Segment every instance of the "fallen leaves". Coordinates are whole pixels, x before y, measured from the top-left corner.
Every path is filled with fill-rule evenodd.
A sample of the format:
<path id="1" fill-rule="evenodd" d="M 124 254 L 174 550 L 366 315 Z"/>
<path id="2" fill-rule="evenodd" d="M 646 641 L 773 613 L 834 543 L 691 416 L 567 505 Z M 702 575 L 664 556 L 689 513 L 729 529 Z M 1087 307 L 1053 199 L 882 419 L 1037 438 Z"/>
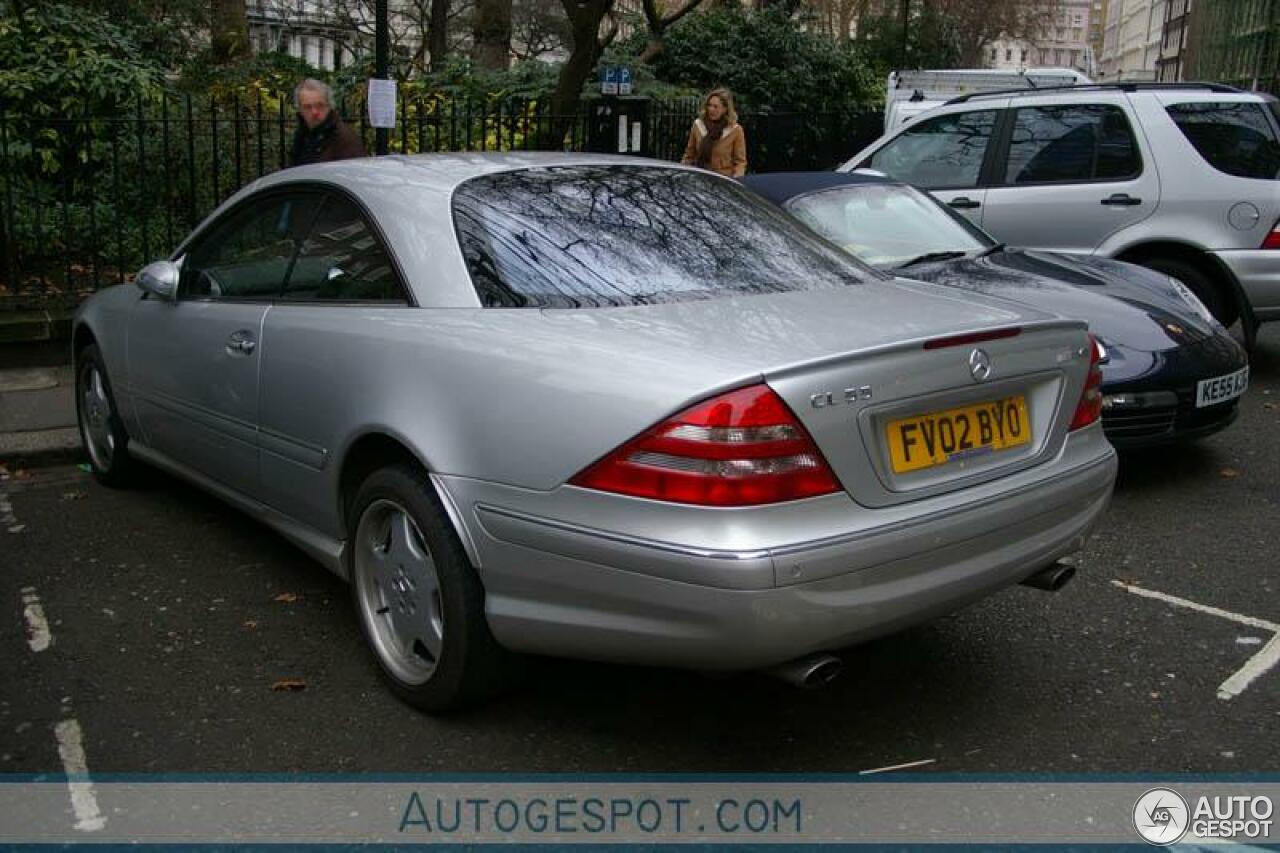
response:
<path id="1" fill-rule="evenodd" d="M 294 593 L 286 592 L 275 596 L 273 600 L 280 603 L 293 603 L 299 600 L 300 596 Z"/>
<path id="2" fill-rule="evenodd" d="M 1220 474 L 1221 478 L 1230 479 L 1240 477 L 1240 472 L 1233 468 L 1228 467 L 1221 469 Z"/>
<path id="3" fill-rule="evenodd" d="M 276 681 L 271 685 L 271 690 L 275 692 L 295 692 L 305 690 L 307 687 L 305 680 L 297 678 L 285 678 Z"/>
<path id="4" fill-rule="evenodd" d="M 81 500 L 88 497 L 88 492 L 78 491 L 73 491 L 71 492 L 67 492 L 62 494 L 60 499 L 63 501 L 72 501 Z"/>

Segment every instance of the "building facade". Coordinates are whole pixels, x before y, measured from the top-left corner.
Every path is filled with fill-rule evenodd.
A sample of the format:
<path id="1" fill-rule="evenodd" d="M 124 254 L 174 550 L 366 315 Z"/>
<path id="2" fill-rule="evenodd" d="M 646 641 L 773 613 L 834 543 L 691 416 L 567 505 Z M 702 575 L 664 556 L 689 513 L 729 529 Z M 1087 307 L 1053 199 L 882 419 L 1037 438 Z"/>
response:
<path id="1" fill-rule="evenodd" d="M 350 64 L 359 56 L 373 51 L 374 5 L 372 0 L 351 0 L 347 2 L 323 2 L 319 0 L 246 0 L 246 11 L 250 47 L 255 52 L 278 51 L 302 60 L 317 68 L 332 71 Z M 388 0 L 389 24 L 393 49 L 402 54 L 415 55 L 422 45 L 422 29 L 412 14 L 413 4 L 404 0 Z"/>
<path id="2" fill-rule="evenodd" d="M 1185 73 L 1189 39 L 1191 32 L 1192 0 L 1167 0 L 1159 58 L 1157 62 L 1156 79 L 1161 82 L 1178 82 L 1188 79 Z"/>
<path id="3" fill-rule="evenodd" d="M 1093 51 L 1089 41 L 1094 22 L 1095 8 L 1101 6 L 1103 0 L 1060 0 L 1054 13 L 1035 37 L 1027 40 L 1005 39 L 994 42 L 986 49 L 985 64 L 989 68 L 1005 70 L 1019 70 L 1031 67 L 1049 67 L 1074 69 L 1092 77 L 1094 73 Z"/>
<path id="4" fill-rule="evenodd" d="M 1156 79 L 1164 30 L 1167 0 L 1109 0 L 1103 35 L 1103 47 L 1098 59 L 1098 78 L 1100 82 L 1129 81 L 1152 81 Z"/>

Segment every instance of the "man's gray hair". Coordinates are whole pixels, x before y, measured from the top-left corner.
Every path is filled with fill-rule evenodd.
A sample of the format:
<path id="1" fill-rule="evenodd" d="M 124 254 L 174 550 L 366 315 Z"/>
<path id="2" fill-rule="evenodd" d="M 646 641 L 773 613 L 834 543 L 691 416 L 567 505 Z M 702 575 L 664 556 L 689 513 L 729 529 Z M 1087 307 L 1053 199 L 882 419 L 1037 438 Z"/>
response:
<path id="1" fill-rule="evenodd" d="M 324 97 L 326 105 L 333 109 L 333 96 L 331 87 L 322 81 L 311 78 L 307 78 L 298 84 L 293 93 L 293 104 L 296 111 L 301 111 L 300 98 L 301 94 L 304 89 L 319 93 Z"/>

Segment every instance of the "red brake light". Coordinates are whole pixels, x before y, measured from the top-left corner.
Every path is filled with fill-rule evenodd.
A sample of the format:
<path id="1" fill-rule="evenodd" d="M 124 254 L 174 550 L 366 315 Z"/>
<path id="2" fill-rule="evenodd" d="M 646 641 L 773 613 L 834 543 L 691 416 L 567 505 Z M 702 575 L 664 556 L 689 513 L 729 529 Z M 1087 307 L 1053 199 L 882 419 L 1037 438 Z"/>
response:
<path id="1" fill-rule="evenodd" d="M 1280 249 L 1280 221 L 1277 222 L 1262 244 L 1262 249 Z"/>
<path id="2" fill-rule="evenodd" d="M 586 488 L 665 501 L 710 506 L 747 506 L 787 501 L 836 492 L 841 488 L 828 464 L 801 423 L 771 388 L 760 384 L 725 393 L 684 410 L 638 436 L 575 476 L 570 483 Z"/>
<path id="3" fill-rule="evenodd" d="M 958 335 L 927 340 L 924 344 L 924 349 L 928 350 L 967 345 L 992 340 L 1008 338 L 1019 335 L 1021 331 L 1020 326 L 1002 329 Z"/>
<path id="4" fill-rule="evenodd" d="M 1091 354 L 1087 379 L 1070 426 L 1072 431 L 1088 426 L 1100 420 L 1102 407 L 1102 395 L 1101 391 L 1102 375 L 1100 366 L 1101 352 L 1094 335 L 1089 335 Z"/>

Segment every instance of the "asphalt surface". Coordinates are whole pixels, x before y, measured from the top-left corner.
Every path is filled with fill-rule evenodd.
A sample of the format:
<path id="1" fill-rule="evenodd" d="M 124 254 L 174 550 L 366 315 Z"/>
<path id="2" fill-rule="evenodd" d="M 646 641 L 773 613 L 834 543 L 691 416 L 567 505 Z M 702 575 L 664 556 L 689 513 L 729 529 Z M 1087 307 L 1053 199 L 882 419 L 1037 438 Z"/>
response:
<path id="1" fill-rule="evenodd" d="M 1218 694 L 1273 638 L 1280 607 L 1280 325 L 1264 328 L 1238 424 L 1196 445 L 1125 457 L 1114 502 L 1079 561 L 1080 577 L 1059 594 L 1013 588 L 949 618 L 844 652 L 845 675 L 832 687 L 808 693 L 760 675 L 714 678 L 694 673 L 528 658 L 511 690 L 487 708 L 436 719 L 402 706 L 382 686 L 362 643 L 344 586 L 271 531 L 177 480 L 156 474 L 141 489 L 105 490 L 74 465 L 8 473 L 0 491 L 0 772 L 62 772 L 54 726 L 73 717 L 81 726 L 91 772 L 861 771 L 917 761 L 919 772 L 1275 772 L 1280 766 L 1280 665 L 1263 673 L 1229 699 Z M 1132 593 L 1123 583 L 1222 611 L 1215 613 Z M 33 609 L 47 620 L 50 645 L 42 647 Z"/>

